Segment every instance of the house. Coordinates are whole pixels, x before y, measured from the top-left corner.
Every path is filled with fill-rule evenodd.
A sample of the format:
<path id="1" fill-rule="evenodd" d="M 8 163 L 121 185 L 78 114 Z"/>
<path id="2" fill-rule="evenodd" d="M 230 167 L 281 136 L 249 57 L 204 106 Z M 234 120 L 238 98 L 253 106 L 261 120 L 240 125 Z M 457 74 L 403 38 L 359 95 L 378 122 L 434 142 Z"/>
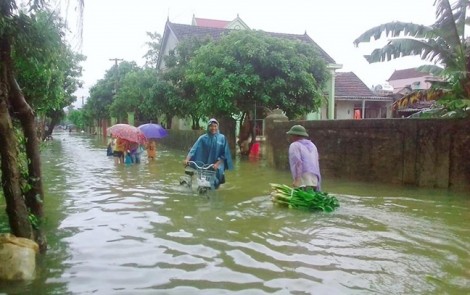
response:
<path id="1" fill-rule="evenodd" d="M 429 73 L 422 72 L 415 68 L 408 68 L 410 69 L 396 70 L 394 72 L 387 81 L 394 87 L 394 102 L 392 106 L 392 116 L 401 118 L 410 116 L 415 113 L 429 109 L 434 103 L 434 101 L 438 99 L 444 95 L 444 92 L 440 90 L 434 90 L 430 87 L 434 84 L 446 84 L 445 80 L 440 77 L 437 77 Z"/>
<path id="2" fill-rule="evenodd" d="M 403 92 L 403 89 L 409 87 L 411 91 L 418 90 L 425 90 L 430 88 L 432 82 L 436 81 L 436 77 L 429 73 L 422 72 L 417 70 L 417 68 L 407 68 L 409 69 L 395 70 L 387 81 L 394 89 L 394 93 Z"/>
<path id="3" fill-rule="evenodd" d="M 376 95 L 357 75 L 352 72 L 336 72 L 335 81 L 335 119 L 353 119 L 376 118 L 386 118 L 391 117 L 390 107 L 393 102 L 393 97 L 390 95 Z"/>
<path id="4" fill-rule="evenodd" d="M 201 18 L 196 18 L 194 14 L 193 16 L 192 23 L 190 23 L 194 26 L 203 27 L 208 27 L 226 29 L 233 29 L 237 30 L 242 29 L 249 30 L 250 28 L 242 21 L 238 14 L 235 19 L 231 21 L 217 20 Z"/>
<path id="5" fill-rule="evenodd" d="M 161 41 L 161 47 L 157 62 L 157 69 L 161 71 L 165 70 L 164 56 L 168 55 L 177 45 L 182 40 L 192 37 L 210 37 L 215 40 L 234 29 L 251 29 L 238 17 L 231 21 L 213 20 L 210 19 L 196 18 L 193 14 L 192 25 L 172 23 L 168 19 L 165 25 L 164 32 Z M 297 40 L 311 44 L 316 48 L 320 55 L 327 62 L 327 66 L 333 78 L 336 70 L 342 68 L 342 65 L 337 64 L 332 57 L 327 54 L 307 33 L 301 34 L 291 34 L 268 32 L 264 32 L 271 36 L 279 38 L 284 38 L 292 40 Z M 328 103 L 327 118 L 334 118 L 334 79 L 330 79 L 328 86 L 328 100 L 332 103 Z M 188 126 L 178 126 L 178 128 L 183 129 Z"/>

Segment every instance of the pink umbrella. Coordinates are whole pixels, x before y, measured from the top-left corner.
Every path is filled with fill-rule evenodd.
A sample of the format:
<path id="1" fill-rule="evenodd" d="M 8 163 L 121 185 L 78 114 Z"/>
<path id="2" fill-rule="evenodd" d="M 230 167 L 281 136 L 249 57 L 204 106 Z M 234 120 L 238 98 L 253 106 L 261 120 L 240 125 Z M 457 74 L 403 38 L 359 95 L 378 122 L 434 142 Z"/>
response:
<path id="1" fill-rule="evenodd" d="M 128 141 L 143 144 L 145 143 L 146 139 L 144 135 L 137 127 L 127 124 L 115 124 L 107 129 L 107 133 L 111 134 L 114 137 L 120 138 Z"/>

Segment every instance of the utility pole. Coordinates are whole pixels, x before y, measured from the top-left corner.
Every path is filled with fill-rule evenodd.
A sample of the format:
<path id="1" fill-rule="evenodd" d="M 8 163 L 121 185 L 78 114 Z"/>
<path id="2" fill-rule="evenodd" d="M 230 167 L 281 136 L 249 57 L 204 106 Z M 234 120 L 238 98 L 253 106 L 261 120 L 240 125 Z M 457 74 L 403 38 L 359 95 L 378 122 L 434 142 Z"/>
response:
<path id="1" fill-rule="evenodd" d="M 123 61 L 123 59 L 117 58 L 111 58 L 110 61 L 114 61 L 115 65 L 115 82 L 113 92 L 113 100 L 114 100 L 117 94 L 118 83 L 119 73 L 118 62 Z M 101 124 L 103 132 L 104 137 L 106 140 L 107 134 L 107 119 L 103 118 L 102 120 L 101 118 Z M 115 118 L 111 117 L 111 125 L 112 125 L 116 123 Z"/>
<path id="2" fill-rule="evenodd" d="M 116 58 L 112 58 L 108 60 L 113 61 L 114 61 L 116 70 L 115 74 L 115 78 L 114 95 L 118 94 L 117 93 L 118 83 L 118 63 L 119 61 L 123 61 L 123 59 Z"/>

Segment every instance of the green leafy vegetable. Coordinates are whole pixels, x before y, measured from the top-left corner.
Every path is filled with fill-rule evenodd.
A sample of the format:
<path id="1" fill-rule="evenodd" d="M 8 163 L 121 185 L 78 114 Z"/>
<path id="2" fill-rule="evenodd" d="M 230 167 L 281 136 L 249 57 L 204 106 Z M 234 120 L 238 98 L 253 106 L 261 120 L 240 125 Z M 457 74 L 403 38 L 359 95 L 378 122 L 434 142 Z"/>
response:
<path id="1" fill-rule="evenodd" d="M 305 190 L 301 188 L 292 188 L 286 185 L 271 183 L 272 192 L 271 195 L 271 199 L 276 205 L 285 206 L 290 208 L 303 209 L 311 211 L 318 211 L 331 212 L 340 206 L 336 197 L 332 196 L 325 192 L 320 192 L 312 190 Z"/>

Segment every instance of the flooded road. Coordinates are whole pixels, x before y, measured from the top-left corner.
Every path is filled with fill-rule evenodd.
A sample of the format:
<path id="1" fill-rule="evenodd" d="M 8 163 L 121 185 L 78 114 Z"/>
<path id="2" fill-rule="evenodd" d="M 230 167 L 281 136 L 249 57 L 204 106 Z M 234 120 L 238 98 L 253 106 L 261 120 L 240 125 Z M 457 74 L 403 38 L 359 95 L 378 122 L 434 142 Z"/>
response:
<path id="1" fill-rule="evenodd" d="M 235 171 L 227 171 L 227 183 L 206 198 L 179 185 L 179 177 L 183 175 L 182 161 L 186 154 L 160 146 L 155 161 L 149 162 L 144 156 L 141 165 L 115 165 L 112 158 L 108 158 L 102 139 L 80 134 L 57 133 L 42 151 L 46 196 L 47 231 L 50 250 L 39 260 L 39 278 L 32 283 L 0 283 L 0 293 L 17 294 L 468 294 L 470 289 L 470 199 L 463 193 L 450 193 L 444 190 L 427 190 L 325 180 L 323 188 L 337 197 L 342 207 L 332 213 L 311 213 L 273 206 L 269 198 L 269 182 L 291 184 L 290 173 L 268 169 L 262 160 L 235 160 Z M 4 208 L 4 200 L 0 200 L 0 208 Z"/>

